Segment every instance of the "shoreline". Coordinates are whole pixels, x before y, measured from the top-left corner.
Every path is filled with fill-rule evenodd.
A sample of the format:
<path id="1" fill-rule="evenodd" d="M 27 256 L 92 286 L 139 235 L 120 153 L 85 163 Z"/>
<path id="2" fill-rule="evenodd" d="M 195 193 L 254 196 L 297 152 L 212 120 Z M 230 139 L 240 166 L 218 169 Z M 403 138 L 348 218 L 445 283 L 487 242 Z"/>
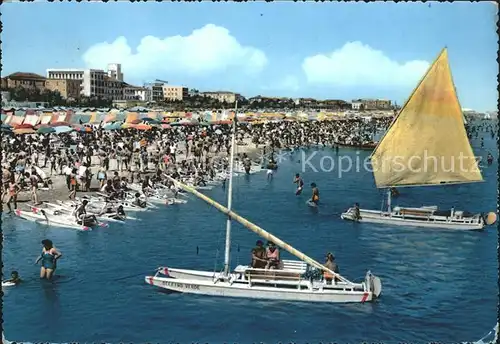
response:
<path id="1" fill-rule="evenodd" d="M 38 166 L 52 182 L 48 190 L 45 188 L 39 188 L 37 192 L 40 203 L 47 202 L 53 202 L 57 200 L 68 200 L 70 192 L 66 184 L 66 175 L 54 174 L 50 177 L 50 162 L 47 167 Z M 268 148 L 270 146 L 261 144 L 257 146 L 248 139 L 242 140 L 247 144 L 241 145 L 237 145 L 236 150 L 236 156 L 246 153 L 249 158 L 253 161 L 259 158 L 262 154 L 264 147 Z M 99 182 L 96 177 L 98 169 L 100 168 L 98 155 L 93 155 L 90 169 L 93 173 L 89 191 L 77 191 L 76 197 L 89 196 L 96 195 L 99 191 Z M 30 190 L 24 189 L 18 192 L 17 199 L 17 208 L 23 210 L 28 208 L 27 204 L 32 202 Z M 118 172 L 120 177 L 125 177 L 129 180 L 131 172 L 136 172 L 129 169 L 121 171 L 117 169 L 117 159 L 110 159 L 110 169 L 106 172 L 109 179 L 114 172 Z M 191 160 L 192 156 L 190 153 L 187 159 L 185 150 L 180 150 L 180 154 L 175 157 L 177 163 L 183 160 Z M 212 158 L 227 158 L 227 152 L 211 152 L 209 156 Z M 5 195 L 1 204 L 2 208 L 1 210 L 4 214 L 8 209 L 5 200 Z M 149 175 L 154 174 L 155 169 L 146 169 L 140 175 Z M 30 171 L 32 164 L 26 164 L 26 171 Z M 43 155 L 38 161 L 40 166 L 44 160 Z M 14 209 L 12 201 L 10 206 Z"/>

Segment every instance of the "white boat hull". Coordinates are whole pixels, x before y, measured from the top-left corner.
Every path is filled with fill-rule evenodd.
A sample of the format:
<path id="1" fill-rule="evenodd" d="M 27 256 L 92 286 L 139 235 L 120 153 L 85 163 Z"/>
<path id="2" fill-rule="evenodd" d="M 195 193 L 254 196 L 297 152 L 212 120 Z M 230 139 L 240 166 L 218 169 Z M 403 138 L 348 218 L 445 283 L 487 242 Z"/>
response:
<path id="1" fill-rule="evenodd" d="M 240 297 L 247 298 L 298 301 L 328 302 L 339 303 L 372 301 L 381 294 L 381 284 L 380 279 L 368 272 L 363 283 L 349 283 L 338 281 L 334 285 L 328 284 L 323 280 L 313 281 L 303 277 L 306 270 L 306 265 L 296 261 L 285 260 L 282 269 L 277 270 L 255 269 L 243 265 L 239 266 L 225 278 L 222 272 L 213 272 L 194 270 L 159 267 L 155 276 L 149 276 L 145 278 L 146 283 L 174 292 L 191 293 L 212 296 Z"/>
<path id="2" fill-rule="evenodd" d="M 15 215 L 23 219 L 37 223 L 43 225 L 54 227 L 67 228 L 74 229 L 82 231 L 90 231 L 93 229 L 90 227 L 77 224 L 69 218 L 67 217 L 52 216 L 48 216 L 48 220 L 43 215 L 25 211 L 19 210 L 15 210 Z"/>
<path id="3" fill-rule="evenodd" d="M 169 291 L 210 296 L 235 297 L 255 299 L 261 299 L 291 301 L 319 302 L 340 303 L 359 303 L 373 301 L 373 293 L 361 291 L 329 290 L 317 288 L 318 289 L 311 289 L 307 288 L 303 289 L 293 288 L 277 288 L 272 285 L 266 286 L 260 286 L 251 285 L 245 282 L 239 282 L 219 281 L 192 279 L 175 279 L 166 277 L 148 276 L 145 279 L 146 283 Z"/>
<path id="4" fill-rule="evenodd" d="M 399 213 L 394 211 L 390 212 L 360 209 L 360 213 L 361 219 L 356 220 L 354 213 L 354 209 L 350 208 L 350 209 L 341 214 L 341 219 L 349 221 L 354 221 L 364 223 L 375 223 L 399 226 L 411 226 L 418 227 L 439 228 L 455 230 L 480 230 L 484 229 L 485 225 L 480 215 L 468 218 L 456 218 L 434 215 L 430 213 L 426 215 L 402 215 Z M 418 208 L 405 208 L 408 209 L 420 209 Z"/>

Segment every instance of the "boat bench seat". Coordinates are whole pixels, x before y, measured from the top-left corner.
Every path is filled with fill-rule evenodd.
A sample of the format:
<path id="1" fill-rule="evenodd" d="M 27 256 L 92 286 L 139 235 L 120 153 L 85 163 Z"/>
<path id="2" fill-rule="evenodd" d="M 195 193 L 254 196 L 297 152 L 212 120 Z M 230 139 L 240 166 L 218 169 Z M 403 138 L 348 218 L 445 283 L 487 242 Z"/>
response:
<path id="1" fill-rule="evenodd" d="M 400 212 L 403 215 L 414 215 L 423 216 L 427 216 L 432 214 L 432 211 L 421 210 L 417 210 L 401 209 Z"/>
<path id="2" fill-rule="evenodd" d="M 245 273 L 246 277 L 251 280 L 253 279 L 272 280 L 300 280 L 301 278 L 302 274 L 298 273 L 283 271 L 276 269 L 265 270 L 263 269 L 248 269 Z"/>
<path id="3" fill-rule="evenodd" d="M 305 262 L 292 260 L 282 260 L 282 270 L 291 271 L 303 274 L 307 271 L 307 265 Z"/>

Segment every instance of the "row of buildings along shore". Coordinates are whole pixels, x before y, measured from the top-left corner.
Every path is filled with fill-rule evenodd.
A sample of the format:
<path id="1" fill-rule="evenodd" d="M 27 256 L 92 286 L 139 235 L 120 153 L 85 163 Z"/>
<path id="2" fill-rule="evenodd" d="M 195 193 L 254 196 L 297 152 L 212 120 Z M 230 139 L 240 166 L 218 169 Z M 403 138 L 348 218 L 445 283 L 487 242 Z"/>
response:
<path id="1" fill-rule="evenodd" d="M 112 63 L 107 65 L 107 70 L 95 69 L 47 69 L 45 77 L 34 73 L 16 72 L 2 78 L 1 82 L 3 103 L 10 101 L 9 94 L 6 90 L 20 87 L 30 89 L 57 91 L 64 100 L 77 100 L 83 97 L 106 99 L 111 100 L 114 106 L 121 107 L 127 107 L 141 103 L 182 101 L 194 96 L 209 97 L 222 103 L 233 104 L 236 100 L 240 101 L 245 100 L 251 103 L 256 102 L 280 104 L 289 104 L 291 100 L 297 106 L 316 108 L 320 110 L 331 110 L 340 108 L 356 110 L 392 110 L 394 106 L 390 100 L 376 99 L 357 99 L 350 102 L 342 100 L 318 100 L 310 98 L 300 98 L 296 99 L 258 96 L 247 99 L 238 93 L 227 91 L 203 92 L 183 86 L 174 86 L 163 80 L 156 80 L 140 86 L 132 85 L 124 81 L 124 75 L 120 64 Z"/>

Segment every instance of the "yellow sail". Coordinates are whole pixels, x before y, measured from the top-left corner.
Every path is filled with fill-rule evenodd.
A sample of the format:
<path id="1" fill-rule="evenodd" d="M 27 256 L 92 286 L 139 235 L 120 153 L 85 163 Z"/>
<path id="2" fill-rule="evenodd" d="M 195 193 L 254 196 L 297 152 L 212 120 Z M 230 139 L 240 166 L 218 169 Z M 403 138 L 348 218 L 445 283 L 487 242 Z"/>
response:
<path id="1" fill-rule="evenodd" d="M 445 47 L 431 66 L 409 98 L 372 154 L 371 159 L 376 184 L 378 188 L 390 187 L 468 183 L 483 181 L 482 176 L 468 139 L 464 124 L 464 117 L 458 99 L 452 77 L 448 59 L 447 49 Z"/>
<path id="2" fill-rule="evenodd" d="M 321 270 L 328 272 L 342 281 L 349 284 L 353 283 L 333 271 L 332 271 L 313 259 L 299 251 L 277 237 L 271 234 L 260 227 L 254 224 L 232 211 L 231 211 L 219 203 L 215 201 L 191 187 L 180 182 L 165 174 L 164 176 L 185 190 L 195 195 L 205 201 L 233 219 L 237 221 L 247 228 L 264 238 L 274 243 L 281 248 L 308 264 Z"/>

